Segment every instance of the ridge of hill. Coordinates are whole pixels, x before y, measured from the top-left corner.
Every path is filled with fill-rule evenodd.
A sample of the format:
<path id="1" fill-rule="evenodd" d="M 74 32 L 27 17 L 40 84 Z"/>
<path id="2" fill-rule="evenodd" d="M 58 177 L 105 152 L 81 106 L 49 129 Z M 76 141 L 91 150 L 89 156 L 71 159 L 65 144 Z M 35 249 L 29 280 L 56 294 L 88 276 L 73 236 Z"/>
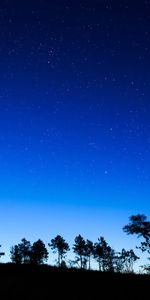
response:
<path id="1" fill-rule="evenodd" d="M 76 300 L 85 299 L 133 299 L 131 300 L 144 298 L 148 295 L 150 284 L 150 276 L 142 274 L 127 274 L 113 273 L 94 271 L 90 271 L 75 269 L 66 269 L 54 267 L 46 265 L 38 266 L 7 264 L 0 264 L 0 291 L 1 299 L 35 299 L 72 299 Z"/>

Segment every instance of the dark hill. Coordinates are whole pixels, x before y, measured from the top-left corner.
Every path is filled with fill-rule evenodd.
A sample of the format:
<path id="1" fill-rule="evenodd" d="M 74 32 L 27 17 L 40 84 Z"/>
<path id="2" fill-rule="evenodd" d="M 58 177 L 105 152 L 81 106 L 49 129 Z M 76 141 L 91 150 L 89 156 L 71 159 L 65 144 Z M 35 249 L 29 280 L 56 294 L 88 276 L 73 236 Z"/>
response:
<path id="1" fill-rule="evenodd" d="M 89 299 L 115 299 L 149 299 L 150 281 L 150 276 L 146 275 L 127 274 L 103 273 L 96 271 L 88 271 L 73 269 L 61 269 L 45 265 L 43 266 L 20 265 L 8 264 L 0 264 L 0 299 L 43 299 L 73 299 L 77 300 L 84 299 L 82 300 Z"/>

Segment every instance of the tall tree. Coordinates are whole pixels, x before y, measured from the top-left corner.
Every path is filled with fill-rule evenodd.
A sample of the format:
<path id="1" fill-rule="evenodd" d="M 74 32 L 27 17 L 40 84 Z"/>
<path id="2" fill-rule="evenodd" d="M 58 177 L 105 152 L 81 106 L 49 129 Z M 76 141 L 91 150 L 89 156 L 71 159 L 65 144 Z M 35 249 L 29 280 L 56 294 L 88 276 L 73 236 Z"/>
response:
<path id="1" fill-rule="evenodd" d="M 101 241 L 99 237 L 98 239 L 98 243 L 97 241 L 94 245 L 94 258 L 97 260 L 99 268 L 99 271 L 102 271 L 102 264 L 103 250 L 101 243 Z"/>
<path id="2" fill-rule="evenodd" d="M 70 250 L 69 247 L 68 243 L 65 240 L 62 236 L 58 235 L 53 239 L 51 239 L 51 243 L 48 244 L 52 249 L 54 253 L 58 252 L 58 258 L 57 262 L 59 267 L 65 264 L 64 263 L 63 261 L 65 257 L 65 254 Z"/>
<path id="3" fill-rule="evenodd" d="M 86 242 L 85 248 L 86 252 L 86 254 L 88 262 L 88 267 L 90 271 L 91 268 L 91 256 L 93 255 L 94 247 L 93 242 L 87 239 Z"/>
<path id="4" fill-rule="evenodd" d="M 22 262 L 23 264 L 27 264 L 30 263 L 31 257 L 31 245 L 30 241 L 27 241 L 24 237 L 21 241 L 21 243 L 17 246 L 19 246 L 20 252 L 22 255 Z"/>
<path id="5" fill-rule="evenodd" d="M 104 238 L 105 237 L 100 237 L 99 239 L 98 237 L 98 242 L 94 244 L 94 256 L 98 262 L 100 272 L 101 271 L 113 271 L 113 263 L 114 251 L 107 243 Z"/>
<path id="6" fill-rule="evenodd" d="M 73 245 L 73 249 L 74 253 L 78 254 L 77 255 L 77 260 L 81 261 L 80 262 L 80 267 L 82 268 L 86 267 L 86 242 L 83 237 L 79 234 L 79 235 L 75 237 L 75 244 Z"/>
<path id="7" fill-rule="evenodd" d="M 115 252 L 115 254 L 113 258 L 114 271 L 118 273 L 123 272 L 124 266 L 124 261 L 122 256 L 122 252 Z"/>
<path id="8" fill-rule="evenodd" d="M 136 255 L 132 249 L 128 251 L 127 251 L 123 248 L 121 253 L 121 257 L 123 265 L 123 271 L 126 272 L 130 273 L 133 272 L 133 265 L 136 260 L 140 258 L 137 256 Z"/>
<path id="9" fill-rule="evenodd" d="M 33 244 L 31 248 L 31 263 L 36 264 L 43 264 L 45 260 L 46 262 L 48 258 L 48 252 L 45 246 L 45 245 L 42 240 L 41 241 L 40 239 L 33 243 Z"/>
<path id="10" fill-rule="evenodd" d="M 13 246 L 12 245 L 10 252 L 10 257 L 12 262 L 17 264 L 21 264 L 22 262 L 22 254 L 20 250 L 20 247 L 17 245 Z"/>

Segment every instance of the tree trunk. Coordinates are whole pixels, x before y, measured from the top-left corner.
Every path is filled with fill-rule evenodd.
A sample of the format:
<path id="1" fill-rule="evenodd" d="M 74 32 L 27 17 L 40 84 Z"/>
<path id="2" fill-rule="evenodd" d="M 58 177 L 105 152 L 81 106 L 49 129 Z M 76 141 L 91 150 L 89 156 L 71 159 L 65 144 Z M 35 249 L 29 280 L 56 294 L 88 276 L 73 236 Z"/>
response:
<path id="1" fill-rule="evenodd" d="M 99 271 L 101 271 L 101 267 L 100 258 L 100 256 L 98 261 L 99 265 Z"/>
<path id="2" fill-rule="evenodd" d="M 58 250 L 58 265 L 60 268 L 60 254 Z"/>
<path id="3" fill-rule="evenodd" d="M 91 265 L 90 256 L 89 254 L 89 271 L 91 269 Z"/>
<path id="4" fill-rule="evenodd" d="M 80 256 L 81 268 L 83 267 L 82 255 Z"/>

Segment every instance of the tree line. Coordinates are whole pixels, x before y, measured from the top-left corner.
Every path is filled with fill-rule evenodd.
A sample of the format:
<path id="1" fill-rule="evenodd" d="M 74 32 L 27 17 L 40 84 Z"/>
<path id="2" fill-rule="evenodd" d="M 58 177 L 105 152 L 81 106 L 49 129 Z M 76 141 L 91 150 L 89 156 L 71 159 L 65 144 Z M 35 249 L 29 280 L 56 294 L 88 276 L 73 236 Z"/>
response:
<path id="1" fill-rule="evenodd" d="M 83 269 L 91 269 L 91 260 L 93 259 L 97 262 L 99 271 L 108 272 L 133 272 L 133 268 L 134 264 L 139 258 L 132 249 L 128 250 L 122 249 L 121 252 L 116 252 L 106 241 L 103 236 L 98 238 L 97 242 L 93 243 L 90 239 L 84 239 L 80 234 L 74 238 L 74 243 L 72 248 L 75 255 L 74 260 L 70 260 L 67 263 L 66 256 L 70 250 L 70 246 L 62 236 L 58 235 L 52 239 L 48 245 L 54 253 L 57 253 L 57 266 L 66 268 L 68 267 L 77 267 Z M 23 238 L 20 243 L 11 247 L 10 254 L 10 258 L 12 263 L 19 264 L 29 264 L 40 265 L 46 263 L 48 259 L 49 253 L 44 242 L 40 239 L 33 243 Z M 135 234 L 139 237 L 142 237 L 143 239 L 139 248 L 140 248 L 142 252 L 146 251 L 150 254 L 150 223 L 145 215 L 134 215 L 129 218 L 130 220 L 129 224 L 123 227 L 123 231 L 128 234 Z M 142 267 L 149 273 L 150 269 L 149 265 L 147 265 Z M 4 252 L 0 252 L 0 256 L 6 255 Z"/>

